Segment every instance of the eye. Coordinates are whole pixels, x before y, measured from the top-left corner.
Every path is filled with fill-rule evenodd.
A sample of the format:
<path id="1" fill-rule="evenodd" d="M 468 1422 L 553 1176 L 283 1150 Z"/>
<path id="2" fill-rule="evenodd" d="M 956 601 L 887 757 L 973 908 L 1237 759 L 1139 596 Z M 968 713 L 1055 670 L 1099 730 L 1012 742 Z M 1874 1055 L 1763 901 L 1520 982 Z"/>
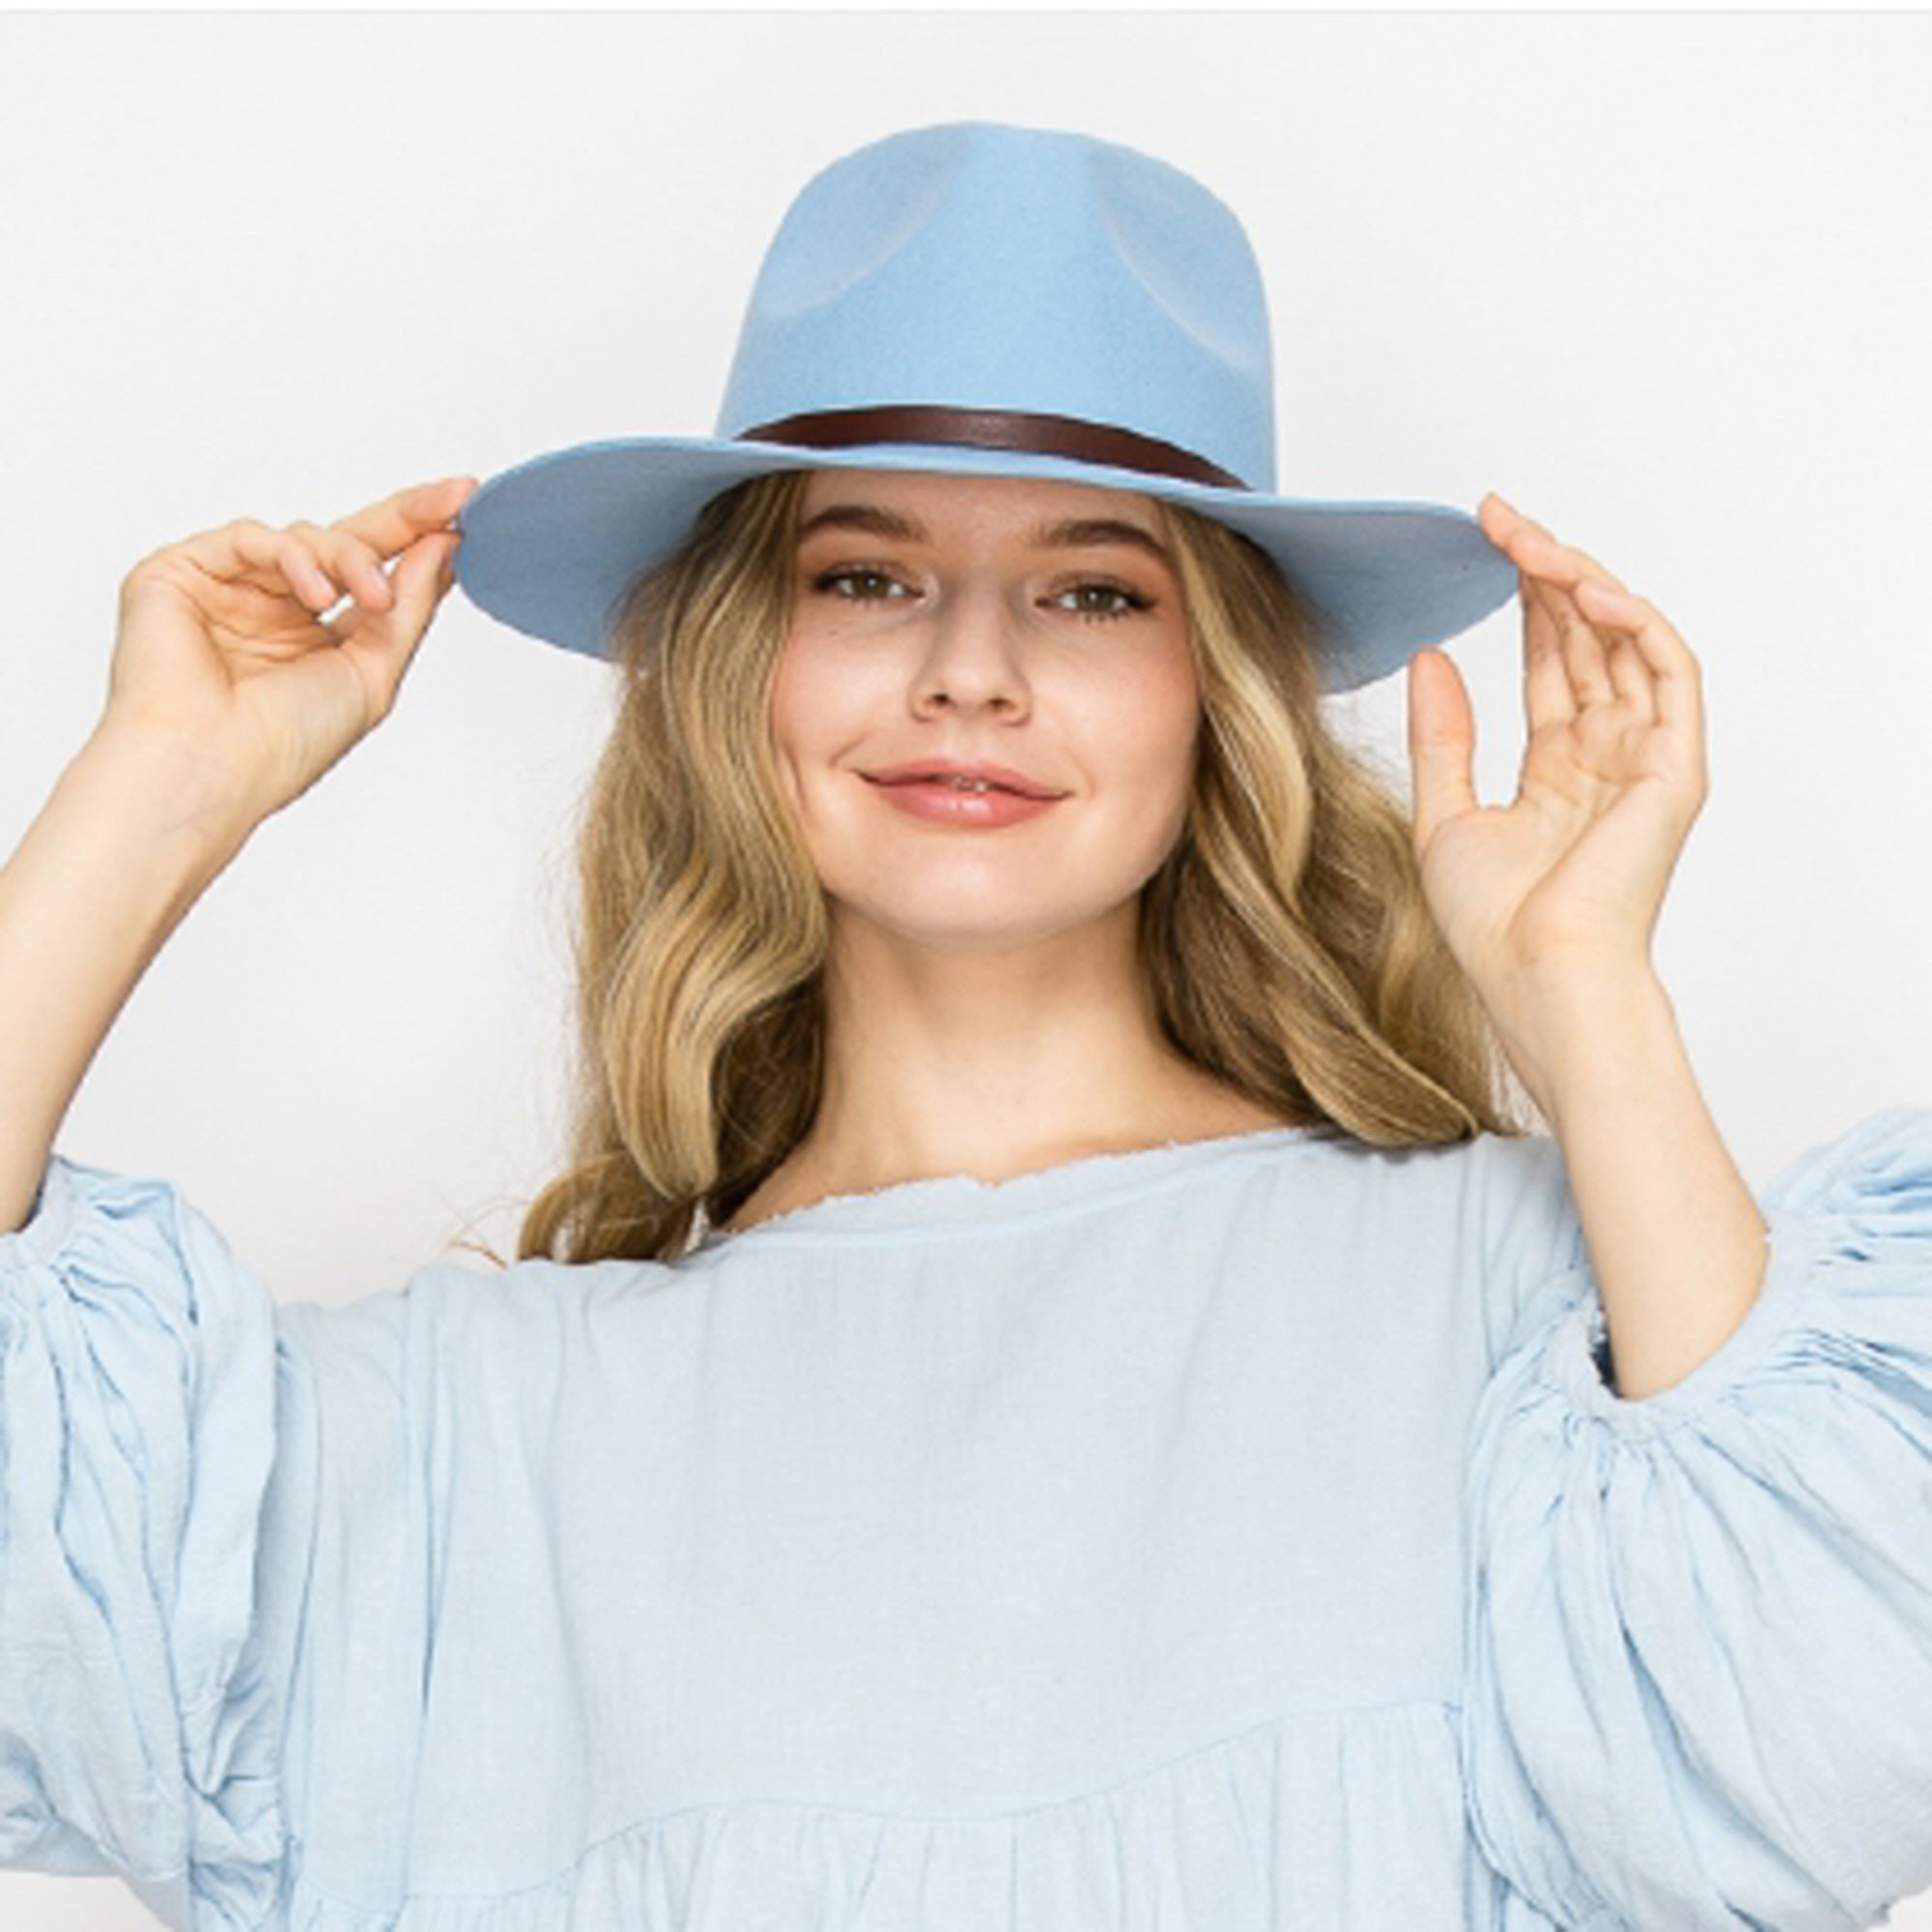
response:
<path id="1" fill-rule="evenodd" d="M 865 583 L 890 585 L 902 592 L 906 587 L 883 571 L 867 567 L 844 567 L 825 571 L 812 579 L 812 588 L 818 592 L 837 595 L 848 601 L 883 601 L 871 592 L 853 589 L 834 589 L 834 585 Z"/>
<path id="2" fill-rule="evenodd" d="M 1059 597 L 1073 596 L 1083 598 L 1089 592 L 1098 593 L 1101 598 L 1119 601 L 1099 606 L 1089 604 L 1076 610 L 1075 614 L 1103 621 L 1126 616 L 1151 608 L 1151 600 L 1137 592 L 1121 585 L 1097 581 L 1092 581 L 1069 586 L 1067 590 L 1058 593 Z"/>
<path id="3" fill-rule="evenodd" d="M 810 582 L 813 591 L 856 603 L 901 600 L 917 593 L 885 570 L 868 566 L 840 566 L 818 573 Z M 1096 580 L 1084 582 L 1055 594 L 1054 603 L 1071 597 L 1080 601 L 1073 607 L 1060 606 L 1088 620 L 1110 621 L 1152 609 L 1152 600 L 1125 586 Z"/>

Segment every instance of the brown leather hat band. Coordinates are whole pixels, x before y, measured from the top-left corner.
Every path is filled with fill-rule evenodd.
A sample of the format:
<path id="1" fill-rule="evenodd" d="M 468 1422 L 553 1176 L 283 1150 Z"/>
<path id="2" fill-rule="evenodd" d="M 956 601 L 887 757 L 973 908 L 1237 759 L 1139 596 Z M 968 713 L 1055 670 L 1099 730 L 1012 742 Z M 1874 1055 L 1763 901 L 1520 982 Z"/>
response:
<path id="1" fill-rule="evenodd" d="M 819 448 L 876 443 L 948 444 L 1058 456 L 1236 490 L 1249 488 L 1239 478 L 1187 450 L 1130 430 L 1057 414 L 923 405 L 899 405 L 854 408 L 799 413 L 739 432 L 734 440 L 771 441 Z"/>

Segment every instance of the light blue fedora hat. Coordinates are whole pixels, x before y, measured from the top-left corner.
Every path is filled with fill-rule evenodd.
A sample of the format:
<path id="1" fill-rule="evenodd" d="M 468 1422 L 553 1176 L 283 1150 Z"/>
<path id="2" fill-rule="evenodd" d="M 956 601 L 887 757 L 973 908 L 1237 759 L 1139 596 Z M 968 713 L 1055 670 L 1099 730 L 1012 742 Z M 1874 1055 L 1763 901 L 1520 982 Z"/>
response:
<path id="1" fill-rule="evenodd" d="M 637 435 L 585 442 L 529 459 L 484 481 L 463 506 L 456 581 L 472 603 L 509 626 L 577 652 L 608 656 L 611 619 L 632 580 L 678 546 L 704 503 L 723 490 L 773 469 L 832 466 L 1045 478 L 1130 490 L 1187 506 L 1248 536 L 1273 558 L 1316 624 L 1326 692 L 1347 691 L 1400 668 L 1414 650 L 1465 630 L 1515 594 L 1517 570 L 1463 510 L 1416 502 L 1321 500 L 1276 495 L 1271 331 L 1262 276 L 1245 230 L 1230 207 L 1185 172 L 1129 147 L 1071 131 L 962 120 L 896 132 L 833 160 L 805 185 L 781 221 L 753 287 L 713 437 Z"/>

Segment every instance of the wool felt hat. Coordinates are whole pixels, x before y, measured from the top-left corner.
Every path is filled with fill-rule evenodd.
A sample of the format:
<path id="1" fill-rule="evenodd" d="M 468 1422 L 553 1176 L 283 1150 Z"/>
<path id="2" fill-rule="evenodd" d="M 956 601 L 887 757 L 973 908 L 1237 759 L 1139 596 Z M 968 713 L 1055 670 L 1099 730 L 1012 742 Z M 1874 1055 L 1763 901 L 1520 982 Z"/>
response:
<path id="1" fill-rule="evenodd" d="M 712 437 L 640 434 L 584 442 L 529 459 L 484 481 L 462 507 L 456 581 L 475 605 L 512 628 L 581 653 L 609 656 L 611 620 L 633 579 L 677 547 L 709 497 L 751 477 L 781 469 L 840 467 L 1053 479 L 1134 491 L 1189 507 L 1248 536 L 1273 558 L 1315 623 L 1325 692 L 1347 691 L 1399 668 L 1414 650 L 1468 628 L 1515 594 L 1517 569 L 1464 511 L 1418 502 L 1312 499 L 1276 494 L 1271 330 L 1261 271 L 1241 221 L 1216 195 L 1180 169 L 1126 146 L 1070 131 L 961 120 L 896 132 L 838 157 L 806 183 L 783 216 L 754 280 Z"/>

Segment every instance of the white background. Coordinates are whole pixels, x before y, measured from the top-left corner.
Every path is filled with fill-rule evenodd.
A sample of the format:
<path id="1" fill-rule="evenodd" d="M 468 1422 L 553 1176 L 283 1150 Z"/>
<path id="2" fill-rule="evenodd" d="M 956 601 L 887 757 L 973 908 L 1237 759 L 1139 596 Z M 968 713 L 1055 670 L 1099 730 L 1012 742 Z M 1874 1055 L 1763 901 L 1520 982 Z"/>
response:
<path id="1" fill-rule="evenodd" d="M 751 278 L 781 212 L 812 170 L 893 128 L 961 116 L 1071 127 L 1143 147 L 1193 172 L 1238 211 L 1264 262 L 1276 336 L 1281 489 L 1305 496 L 1474 503 L 1493 486 L 1670 613 L 1704 666 L 1713 792 L 1679 867 L 1655 951 L 1713 1111 L 1752 1185 L 1881 1106 L 1932 1104 L 1932 756 L 1930 233 L 1932 19 L 1924 15 L 1089 14 L 14 15 L 0 21 L 0 849 L 12 849 L 100 710 L 121 575 L 149 549 L 236 516 L 327 521 L 408 481 L 495 470 L 569 442 L 639 431 L 709 432 Z M 455 594 L 427 638 L 393 716 L 305 798 L 263 826 L 148 972 L 75 1098 L 58 1145 L 76 1159 L 174 1179 L 282 1299 L 343 1300 L 394 1286 L 466 1229 L 509 1252 L 521 1206 L 554 1168 L 561 1123 L 570 816 L 608 717 L 605 668 L 500 627 Z M 1515 604 L 1452 645 L 1477 704 L 1481 795 L 1507 802 L 1522 742 Z M 77 1932 L 153 1925 L 116 1882 L 0 1874 L 0 1921 Z M 1336 706 L 1406 780 L 1403 677 Z M 1932 1895 L 1895 1914 L 1901 1932 L 1932 1927 Z"/>

